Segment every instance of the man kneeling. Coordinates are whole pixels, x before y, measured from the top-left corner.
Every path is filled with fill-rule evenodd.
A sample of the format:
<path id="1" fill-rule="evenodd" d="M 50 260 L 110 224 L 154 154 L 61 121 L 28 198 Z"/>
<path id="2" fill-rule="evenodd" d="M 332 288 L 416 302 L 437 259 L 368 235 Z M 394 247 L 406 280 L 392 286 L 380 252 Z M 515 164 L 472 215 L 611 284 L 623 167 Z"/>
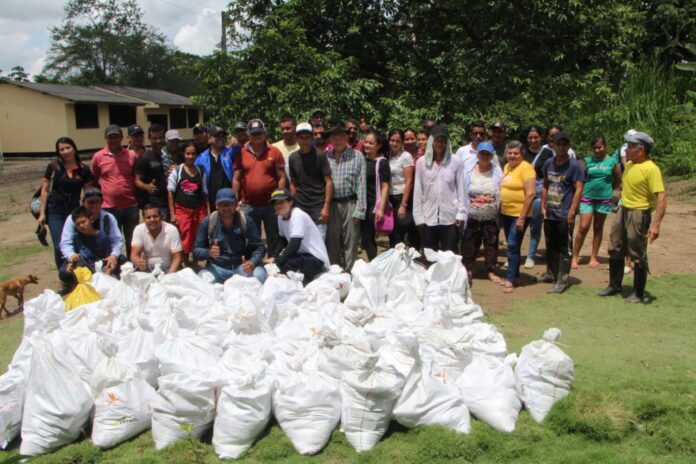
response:
<path id="1" fill-rule="evenodd" d="M 234 191 L 229 188 L 223 188 L 216 193 L 216 206 L 217 210 L 204 219 L 198 230 L 193 251 L 194 260 L 206 260 L 206 266 L 198 273 L 203 277 L 212 274 L 216 283 L 222 283 L 235 274 L 255 277 L 262 282 L 266 279 L 266 274 L 262 265 L 265 252 L 264 246 L 257 227 L 253 220 L 238 210 L 238 202 Z"/>
<path id="2" fill-rule="evenodd" d="M 309 215 L 300 209 L 295 207 L 292 197 L 287 189 L 274 190 L 271 197 L 278 220 L 280 236 L 287 242 L 287 246 L 280 251 L 276 257 L 265 259 L 266 264 L 274 262 L 283 273 L 290 271 L 301 272 L 304 276 L 304 284 L 309 283 L 314 277 L 328 269 L 330 265 L 327 250 L 318 228 Z"/>
<path id="3" fill-rule="evenodd" d="M 164 222 L 160 208 L 152 204 L 146 204 L 143 209 L 144 222 L 135 227 L 132 240 L 130 260 L 141 271 L 153 271 L 157 263 L 162 271 L 168 273 L 176 272 L 180 267 L 182 259 L 182 244 L 178 230 L 174 225 Z"/>

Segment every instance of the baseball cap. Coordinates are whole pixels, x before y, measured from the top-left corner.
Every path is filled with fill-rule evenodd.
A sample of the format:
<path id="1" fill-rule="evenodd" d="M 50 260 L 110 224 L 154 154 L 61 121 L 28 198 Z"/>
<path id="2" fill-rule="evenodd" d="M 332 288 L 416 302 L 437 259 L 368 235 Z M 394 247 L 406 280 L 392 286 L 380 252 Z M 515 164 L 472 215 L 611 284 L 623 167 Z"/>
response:
<path id="1" fill-rule="evenodd" d="M 174 129 L 170 129 L 172 130 L 168 130 L 165 134 L 165 139 L 166 141 L 175 140 L 182 140 L 182 138 L 180 135 L 179 131 Z"/>
<path id="2" fill-rule="evenodd" d="M 504 122 L 500 121 L 496 121 L 495 123 L 490 126 L 490 129 L 497 129 L 505 131 L 506 130 L 506 126 Z"/>
<path id="3" fill-rule="evenodd" d="M 495 151 L 494 147 L 491 142 L 486 141 L 482 141 L 484 142 L 479 143 L 477 147 L 477 150 L 480 154 L 480 152 L 484 152 L 495 153 Z"/>
<path id="4" fill-rule="evenodd" d="M 566 132 L 562 131 L 560 132 L 559 132 L 554 136 L 552 140 L 553 142 L 557 142 L 561 140 L 565 140 L 569 142 L 570 142 L 570 137 Z"/>
<path id="5" fill-rule="evenodd" d="M 305 122 L 301 122 L 303 123 L 298 124 L 296 128 L 296 134 L 299 134 L 303 132 L 307 132 L 312 133 L 312 127 L 309 123 Z"/>
<path id="6" fill-rule="evenodd" d="M 105 130 L 105 136 L 107 137 L 111 135 L 123 135 L 122 131 L 120 126 L 114 124 L 108 125 Z"/>
<path id="7" fill-rule="evenodd" d="M 316 108 L 312 110 L 311 115 L 311 116 L 315 116 L 318 114 L 322 115 L 320 116 L 325 116 L 325 114 L 326 114 L 324 110 L 320 108 Z"/>
<path id="8" fill-rule="evenodd" d="M 249 134 L 252 135 L 252 134 L 265 133 L 266 131 L 265 126 L 262 120 L 258 119 L 253 119 L 249 121 L 247 128 Z"/>
<path id="9" fill-rule="evenodd" d="M 220 126 L 218 125 L 212 125 L 210 126 L 209 126 L 207 131 L 210 136 L 225 135 L 227 135 L 227 131 Z"/>
<path id="10" fill-rule="evenodd" d="M 431 129 L 430 134 L 433 138 L 442 137 L 444 137 L 448 139 L 450 138 L 449 133 L 449 132 L 446 126 L 442 125 L 436 125 Z"/>
<path id="11" fill-rule="evenodd" d="M 196 123 L 193 128 L 193 132 L 194 134 L 198 133 L 202 133 L 207 132 L 207 128 L 201 123 Z"/>
<path id="12" fill-rule="evenodd" d="M 624 137 L 624 140 L 629 143 L 635 143 L 640 144 L 647 148 L 651 148 L 654 144 L 654 140 L 651 136 L 644 132 L 637 131 L 632 134 L 627 133 Z"/>
<path id="13" fill-rule="evenodd" d="M 271 196 L 270 201 L 271 202 L 282 200 L 292 199 L 292 197 L 288 189 L 277 189 L 272 192 Z"/>
<path id="14" fill-rule="evenodd" d="M 247 131 L 247 124 L 243 122 L 237 122 L 234 126 L 234 131 L 241 131 L 239 130 Z"/>
<path id="15" fill-rule="evenodd" d="M 103 198 L 102 191 L 97 188 L 93 187 L 89 187 L 84 190 L 84 198 Z"/>
<path id="16" fill-rule="evenodd" d="M 142 127 L 137 124 L 133 124 L 128 127 L 127 134 L 130 136 L 138 134 L 144 134 L 144 131 Z"/>
<path id="17" fill-rule="evenodd" d="M 216 204 L 222 202 L 237 202 L 236 193 L 230 188 L 222 188 L 217 192 L 216 197 Z"/>

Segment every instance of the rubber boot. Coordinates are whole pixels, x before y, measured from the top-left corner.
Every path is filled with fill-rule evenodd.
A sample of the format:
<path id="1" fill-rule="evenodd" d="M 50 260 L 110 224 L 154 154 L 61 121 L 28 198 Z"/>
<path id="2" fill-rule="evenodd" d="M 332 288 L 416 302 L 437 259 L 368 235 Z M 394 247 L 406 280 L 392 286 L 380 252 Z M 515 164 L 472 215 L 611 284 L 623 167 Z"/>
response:
<path id="1" fill-rule="evenodd" d="M 568 279 L 570 271 L 571 259 L 570 255 L 563 255 L 558 257 L 558 270 L 555 283 L 553 287 L 546 292 L 553 294 L 557 293 L 559 294 L 564 292 L 568 287 Z"/>
<path id="2" fill-rule="evenodd" d="M 622 293 L 622 283 L 624 272 L 624 263 L 623 259 L 610 259 L 609 264 L 609 268 L 610 278 L 608 287 L 598 293 L 599 296 L 611 296 Z"/>
<path id="3" fill-rule="evenodd" d="M 552 283 L 556 281 L 558 272 L 558 253 L 548 250 L 547 251 L 547 271 L 536 279 L 539 282 L 548 283 Z"/>
<path id="4" fill-rule="evenodd" d="M 634 275 L 633 290 L 631 294 L 624 300 L 628 303 L 642 303 L 644 300 L 644 292 L 647 280 L 647 273 L 648 269 L 646 264 L 640 264 L 636 263 L 638 264 L 634 264 Z"/>

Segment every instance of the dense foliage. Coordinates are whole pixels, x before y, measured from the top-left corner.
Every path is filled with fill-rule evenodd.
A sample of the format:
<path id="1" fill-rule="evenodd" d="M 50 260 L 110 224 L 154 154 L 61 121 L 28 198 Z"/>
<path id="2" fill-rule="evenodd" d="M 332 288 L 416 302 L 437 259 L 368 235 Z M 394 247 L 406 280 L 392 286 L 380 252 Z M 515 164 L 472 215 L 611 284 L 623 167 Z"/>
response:
<path id="1" fill-rule="evenodd" d="M 576 144 L 583 152 L 592 133 L 604 131 L 613 145 L 619 144 L 621 134 L 630 126 L 657 133 L 656 156 L 669 157 L 686 149 L 682 142 L 696 142 L 696 134 L 687 130 L 696 118 L 692 103 L 685 100 L 687 86 L 694 84 L 691 73 L 671 74 L 672 64 L 682 58 L 679 43 L 693 41 L 696 30 L 696 3 L 689 1 L 531 0 L 527 2 L 448 0 L 238 0 L 229 4 L 231 53 L 211 56 L 198 65 L 199 75 L 207 90 L 198 97 L 218 122 L 227 124 L 257 116 L 273 122 L 286 112 L 305 118 L 313 107 L 324 107 L 333 119 L 359 115 L 381 128 L 416 126 L 427 116 L 447 123 L 461 141 L 463 127 L 472 119 L 505 119 L 513 136 L 520 136 L 528 124 L 564 123 L 579 140 Z M 673 171 L 680 173 L 696 172 L 696 162 L 687 160 L 689 164 Z M 652 104 L 661 105 L 654 114 Z"/>

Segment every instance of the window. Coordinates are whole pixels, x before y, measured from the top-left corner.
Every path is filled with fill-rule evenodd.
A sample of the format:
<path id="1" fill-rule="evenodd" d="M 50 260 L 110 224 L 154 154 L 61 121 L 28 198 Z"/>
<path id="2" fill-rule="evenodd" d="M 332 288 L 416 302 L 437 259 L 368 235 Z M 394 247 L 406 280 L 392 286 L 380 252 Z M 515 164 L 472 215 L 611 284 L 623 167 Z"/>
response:
<path id="1" fill-rule="evenodd" d="M 193 128 L 199 121 L 199 110 L 197 109 L 189 109 L 188 111 L 187 109 L 188 117 L 188 123 L 187 127 L 189 128 Z"/>
<path id="2" fill-rule="evenodd" d="M 171 108 L 170 111 L 170 124 L 172 129 L 179 129 L 187 127 L 187 113 L 185 109 Z"/>
<path id="3" fill-rule="evenodd" d="M 96 104 L 74 104 L 75 118 L 76 129 L 86 129 L 99 128 L 98 107 Z"/>
<path id="4" fill-rule="evenodd" d="M 121 127 L 126 127 L 136 123 L 136 110 L 135 106 L 117 105 L 109 105 L 109 124 L 115 124 Z"/>

